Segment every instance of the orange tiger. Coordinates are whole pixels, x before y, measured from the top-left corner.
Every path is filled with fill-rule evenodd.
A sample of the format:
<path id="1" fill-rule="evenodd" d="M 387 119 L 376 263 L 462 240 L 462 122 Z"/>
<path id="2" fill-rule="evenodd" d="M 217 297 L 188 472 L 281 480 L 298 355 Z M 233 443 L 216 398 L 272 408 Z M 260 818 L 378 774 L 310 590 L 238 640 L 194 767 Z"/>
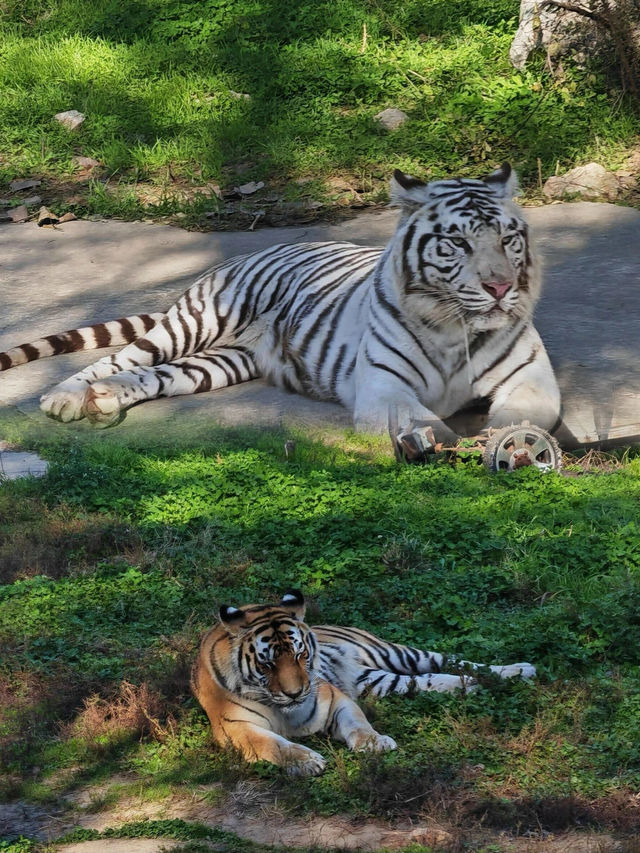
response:
<path id="1" fill-rule="evenodd" d="M 248 761 L 265 760 L 284 767 L 290 775 L 319 775 L 327 763 L 321 754 L 290 739 L 318 733 L 328 734 L 355 750 L 383 751 L 396 749 L 395 740 L 374 730 L 354 700 L 365 692 L 379 697 L 390 693 L 411 694 L 419 690 L 452 691 L 459 688 L 469 691 L 478 686 L 475 680 L 462 672 L 449 674 L 440 671 L 447 666 L 473 671 L 480 665 L 430 652 L 386 642 L 360 629 L 334 626 L 309 626 L 304 623 L 305 603 L 301 591 L 290 590 L 277 605 L 221 606 L 219 623 L 204 636 L 192 673 L 191 688 L 208 716 L 216 742 L 236 747 Z M 536 669 L 528 663 L 488 667 L 502 678 L 517 676 L 533 678 Z"/>

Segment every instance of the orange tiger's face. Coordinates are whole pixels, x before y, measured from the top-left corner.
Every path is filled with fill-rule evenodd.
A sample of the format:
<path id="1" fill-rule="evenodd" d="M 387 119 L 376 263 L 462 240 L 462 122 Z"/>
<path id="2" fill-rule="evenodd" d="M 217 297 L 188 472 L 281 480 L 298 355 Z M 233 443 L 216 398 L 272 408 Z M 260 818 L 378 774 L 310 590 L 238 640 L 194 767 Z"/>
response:
<path id="1" fill-rule="evenodd" d="M 308 626 L 301 621 L 304 611 L 304 602 L 300 593 L 294 592 L 285 595 L 279 606 L 248 606 L 238 609 L 226 606 L 220 612 L 222 622 L 233 640 L 232 655 L 243 686 L 244 696 L 275 706 L 284 711 L 293 709 L 305 701 L 314 688 L 313 670 L 316 650 L 316 640 Z"/>

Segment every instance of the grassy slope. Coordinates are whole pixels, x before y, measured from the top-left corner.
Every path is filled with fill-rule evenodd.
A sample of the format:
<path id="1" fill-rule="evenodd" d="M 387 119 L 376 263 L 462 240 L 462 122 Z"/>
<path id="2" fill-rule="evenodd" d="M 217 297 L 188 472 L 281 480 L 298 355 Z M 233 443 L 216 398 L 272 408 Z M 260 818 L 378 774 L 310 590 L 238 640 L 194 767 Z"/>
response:
<path id="1" fill-rule="evenodd" d="M 52 451 L 57 463 L 42 482 L 5 484 L 0 493 L 0 523 L 5 529 L 0 594 L 3 715 L 0 736 L 7 771 L 5 795 L 44 799 L 116 770 L 136 770 L 151 795 L 217 781 L 230 786 L 241 778 L 273 780 L 279 798 L 290 810 L 387 816 L 430 813 L 467 827 L 483 814 L 484 824 L 520 830 L 598 824 L 614 829 L 639 823 L 629 795 L 640 783 L 638 660 L 640 656 L 640 536 L 636 522 L 640 492 L 639 459 L 611 475 L 567 478 L 528 471 L 508 476 L 490 476 L 474 465 L 398 468 L 378 451 L 353 438 L 346 451 L 300 440 L 295 463 L 284 461 L 281 435 L 218 434 L 191 450 L 124 448 L 114 440 Z M 266 600 L 292 584 L 304 588 L 311 601 L 310 620 L 355 624 L 390 638 L 486 661 L 533 660 L 540 668 L 535 684 L 493 684 L 470 697 L 424 696 L 369 702 L 368 711 L 378 728 L 399 740 L 400 751 L 372 761 L 320 740 L 313 745 L 331 758 L 323 778 L 291 784 L 272 768 L 243 768 L 232 756 L 211 750 L 205 718 L 188 695 L 185 673 L 199 630 L 211 623 L 219 601 Z M 113 701 L 121 680 L 148 685 L 147 706 L 163 725 L 152 739 L 129 706 L 94 702 L 92 711 L 79 713 L 83 698 L 94 693 Z M 168 712 L 176 719 L 168 728 L 163 721 Z M 67 721 L 61 735 L 54 719 Z"/>
<path id="2" fill-rule="evenodd" d="M 80 205 L 88 210 L 130 215 L 142 212 L 138 197 L 112 191 L 153 181 L 168 192 L 217 180 L 223 187 L 256 178 L 267 182 L 265 193 L 255 197 L 256 207 L 274 188 L 290 199 L 323 197 L 323 181 L 333 174 L 343 175 L 364 197 L 380 198 L 393 165 L 426 177 L 457 173 L 477 175 L 506 157 L 516 162 L 529 186 L 536 185 L 538 157 L 545 177 L 556 169 L 595 155 L 606 163 L 615 162 L 638 128 L 630 107 L 597 76 L 567 68 L 566 76 L 551 78 L 539 62 L 522 74 L 510 67 L 507 56 L 518 13 L 518 0 L 407 0 L 292 0 L 286 4 L 264 0 L 0 0 L 0 180 L 33 174 L 64 183 L 73 175 L 72 155 L 93 156 L 105 164 L 108 187 L 98 182 Z M 407 111 L 412 121 L 392 134 L 378 128 L 372 116 L 390 105 Z M 76 108 L 88 116 L 81 130 L 71 134 L 51 120 L 55 112 Z M 79 188 L 67 183 L 59 198 L 68 200 Z M 162 202 L 157 212 L 177 210 L 179 202 Z M 192 209 L 197 212 L 215 205 L 201 200 Z M 233 97 L 233 92 L 250 94 L 251 100 Z M 298 178 L 311 178 L 310 183 L 291 183 Z M 363 26 L 368 36 L 363 50 Z"/>

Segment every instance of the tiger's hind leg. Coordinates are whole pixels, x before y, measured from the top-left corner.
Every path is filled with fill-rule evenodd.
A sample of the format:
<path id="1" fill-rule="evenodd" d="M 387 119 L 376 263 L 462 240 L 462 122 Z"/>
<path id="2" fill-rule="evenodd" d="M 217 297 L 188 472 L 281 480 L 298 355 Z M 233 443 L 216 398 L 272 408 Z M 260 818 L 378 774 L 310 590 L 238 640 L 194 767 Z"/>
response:
<path id="1" fill-rule="evenodd" d="M 357 697 L 365 693 L 382 696 L 392 693 L 408 694 L 419 691 L 451 692 L 457 689 L 473 690 L 476 686 L 475 673 L 479 671 L 489 671 L 503 678 L 521 677 L 525 679 L 533 678 L 537 672 L 532 664 L 524 662 L 507 665 L 486 665 L 443 654 L 385 641 L 369 633 L 356 628 L 347 629 L 336 626 L 318 626 L 315 630 L 319 637 L 324 677 L 329 681 L 337 680 L 349 695 Z"/>
<path id="2" fill-rule="evenodd" d="M 434 673 L 411 675 L 403 675 L 379 669 L 365 669 L 356 681 L 356 688 L 359 696 L 366 694 L 379 697 L 395 693 L 402 695 L 413 695 L 420 691 L 450 692 L 461 689 L 468 693 L 478 689 L 478 683 L 471 677 L 463 674 L 457 675 Z"/>
<path id="3" fill-rule="evenodd" d="M 410 668 L 406 666 L 406 660 L 399 659 L 396 667 L 389 663 L 393 658 L 389 655 L 376 666 L 369 666 L 363 669 L 356 679 L 355 684 L 357 695 L 368 693 L 378 697 L 394 693 L 410 695 L 419 691 L 451 692 L 457 689 L 463 689 L 466 693 L 477 689 L 478 683 L 470 673 L 487 670 L 504 679 L 518 677 L 529 679 L 535 677 L 536 671 L 533 665 L 525 662 L 508 665 L 492 665 L 488 666 L 460 659 L 445 658 L 434 652 L 425 652 L 401 646 L 394 646 L 395 650 L 409 651 L 421 656 L 418 660 L 413 661 Z M 439 672 L 443 665 L 460 672 L 456 674 Z"/>
<path id="4" fill-rule="evenodd" d="M 95 426 L 103 428 L 119 423 L 128 408 L 142 401 L 158 398 L 192 394 L 214 390 L 257 378 L 259 374 L 251 353 L 242 348 L 217 348 L 192 355 L 155 367 L 135 367 L 92 383 L 85 392 L 82 405 L 82 414 Z"/>

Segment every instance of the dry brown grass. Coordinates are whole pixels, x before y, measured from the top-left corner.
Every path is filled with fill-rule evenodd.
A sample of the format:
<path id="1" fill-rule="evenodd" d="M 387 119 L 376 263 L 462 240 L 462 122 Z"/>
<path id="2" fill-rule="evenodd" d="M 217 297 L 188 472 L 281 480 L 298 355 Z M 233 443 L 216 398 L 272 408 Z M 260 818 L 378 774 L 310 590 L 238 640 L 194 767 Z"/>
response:
<path id="1" fill-rule="evenodd" d="M 83 708 L 73 721 L 64 727 L 64 735 L 75 736 L 94 742 L 102 738 L 112 739 L 121 737 L 132 738 L 140 738 L 147 736 L 159 741 L 163 742 L 176 731 L 176 720 L 167 710 L 165 698 L 145 682 L 138 686 L 124 680 L 120 685 L 117 694 L 109 699 L 96 694 L 85 699 Z"/>
<path id="2" fill-rule="evenodd" d="M 27 499 L 17 513 L 15 507 L 4 507 L 0 498 L 0 583 L 7 584 L 22 578 L 44 575 L 55 579 L 90 568 L 98 560 L 118 556 L 139 561 L 143 554 L 142 544 L 137 531 L 104 515 L 99 516 L 83 515 L 63 505 L 51 509 L 37 499 Z"/>
<path id="3" fill-rule="evenodd" d="M 0 766 L 23 761 L 33 746 L 39 742 L 44 735 L 54 730 L 60 719 L 68 719 L 79 706 L 88 687 L 59 666 L 53 673 L 43 674 L 21 668 L 11 673 L 0 672 Z M 12 785 L 11 777 L 0 774 L 0 793 L 9 793 Z"/>
<path id="4" fill-rule="evenodd" d="M 595 449 L 591 449 L 582 454 L 575 454 L 567 453 L 563 454 L 563 469 L 565 473 L 607 473 L 624 467 L 626 460 L 620 458 L 615 454 Z"/>

